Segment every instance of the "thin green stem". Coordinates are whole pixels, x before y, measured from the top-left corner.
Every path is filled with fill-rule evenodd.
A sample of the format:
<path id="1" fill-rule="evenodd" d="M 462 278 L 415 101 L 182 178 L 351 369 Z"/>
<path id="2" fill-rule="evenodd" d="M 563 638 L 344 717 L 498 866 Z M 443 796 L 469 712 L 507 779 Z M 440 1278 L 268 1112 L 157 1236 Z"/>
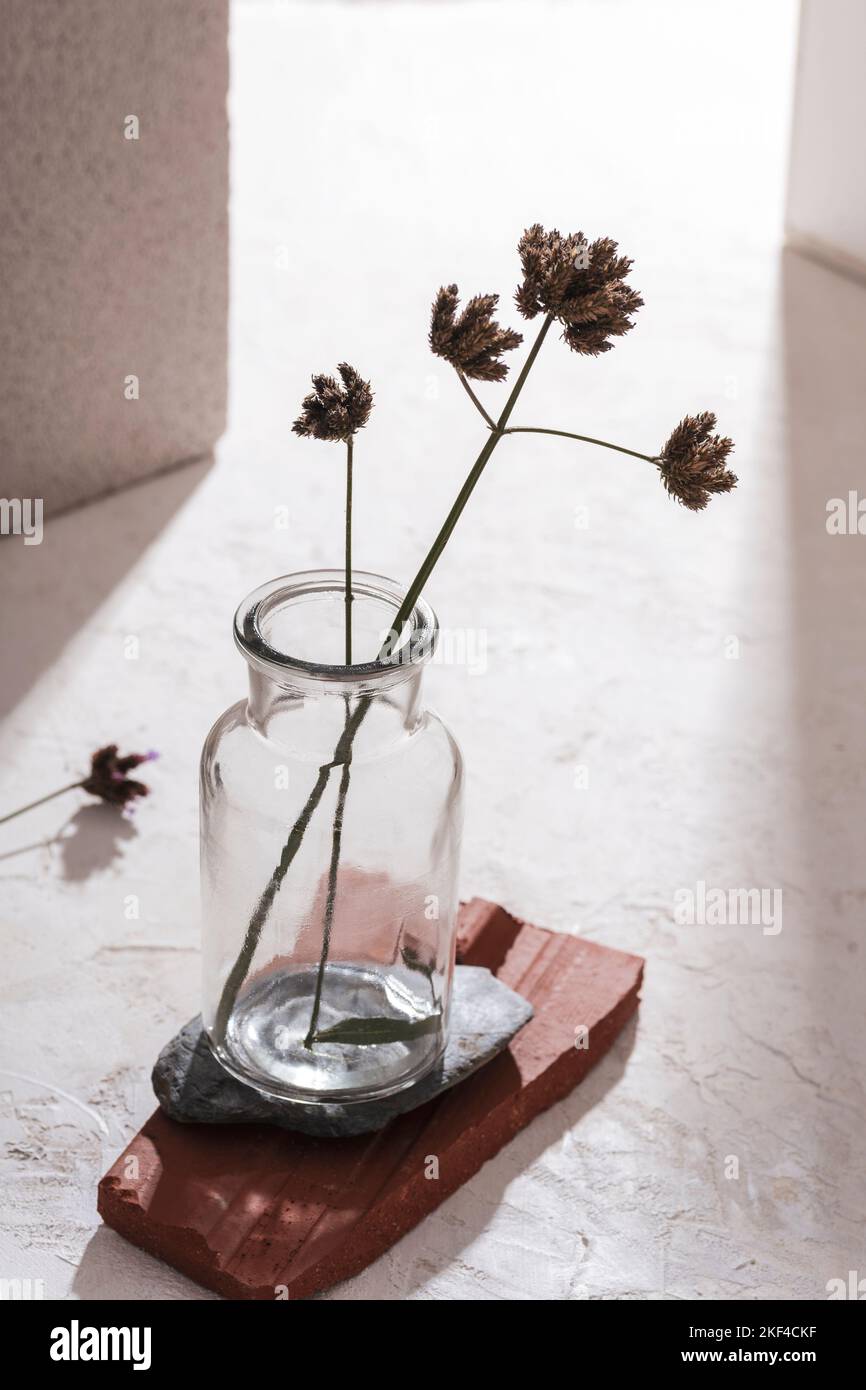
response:
<path id="1" fill-rule="evenodd" d="M 521 391 L 553 321 L 549 314 L 545 320 L 501 413 L 489 437 L 477 458 L 428 553 L 408 589 L 395 618 L 391 632 L 387 635 L 377 658 L 380 662 L 389 659 L 411 614 L 416 602 L 452 533 L 493 451 L 501 438 Z"/>
<path id="2" fill-rule="evenodd" d="M 651 462 L 656 462 L 657 458 L 618 445 L 604 440 L 567 431 L 538 427 L 523 427 L 518 426 L 509 428 L 503 432 L 507 434 L 522 433 L 531 433 L 551 435 L 573 439 L 609 449 Z"/>
<path id="3" fill-rule="evenodd" d="M 351 436 L 347 441 L 346 492 L 345 515 L 345 665 L 352 666 L 352 500 L 353 440 Z"/>
<path id="4" fill-rule="evenodd" d="M 332 842 L 320 957 L 310 1023 L 304 1045 L 308 1050 L 312 1049 L 317 1029 L 325 971 L 330 949 L 330 941 L 335 903 L 345 801 L 349 786 L 351 752 L 343 767 L 332 831 Z M 344 583 L 345 615 L 345 663 L 348 668 L 352 665 L 352 481 L 353 457 L 353 439 L 351 435 L 347 441 L 345 524 L 345 578 Z M 350 719 L 350 702 L 346 695 L 346 715 L 344 734 Z"/>
<path id="5" fill-rule="evenodd" d="M 82 787 L 83 781 L 76 781 L 25 805 L 12 812 L 0 817 L 0 824 L 5 823 L 28 811 L 33 809 L 71 790 Z"/>
<path id="6" fill-rule="evenodd" d="M 247 926 L 243 943 L 222 990 L 216 1013 L 214 1026 L 217 1042 L 223 1043 L 233 1007 L 239 991 L 249 971 L 262 930 L 283 880 L 299 849 L 309 822 L 324 793 L 330 775 L 331 763 L 320 766 L 317 779 L 304 807 L 295 822 L 285 843 L 280 859 L 259 900 Z"/>
<path id="7" fill-rule="evenodd" d="M 328 960 L 336 899 L 336 893 L 345 806 L 351 774 L 351 748 L 348 748 L 343 766 L 332 830 L 332 839 L 323 927 L 322 945 L 309 1027 L 304 1043 L 306 1049 L 311 1051 L 317 1030 L 326 966 Z M 350 701 L 346 695 L 346 718 L 344 728 L 344 737 L 350 721 Z"/>
<path id="8" fill-rule="evenodd" d="M 492 417 L 485 408 L 473 390 L 463 372 L 457 369 L 457 375 L 461 383 L 475 406 L 491 429 L 496 429 L 495 423 Z"/>
<path id="9" fill-rule="evenodd" d="M 223 1042 L 231 1013 L 239 991 L 249 971 L 261 933 L 283 880 L 299 850 L 310 821 L 324 794 L 332 770 L 343 762 L 351 748 L 353 738 L 369 707 L 369 697 L 361 697 L 345 727 L 332 759 L 319 767 L 317 779 L 305 804 L 291 828 L 278 863 L 261 895 L 247 927 L 241 949 L 223 987 L 215 1018 L 214 1030 L 218 1042 Z"/>

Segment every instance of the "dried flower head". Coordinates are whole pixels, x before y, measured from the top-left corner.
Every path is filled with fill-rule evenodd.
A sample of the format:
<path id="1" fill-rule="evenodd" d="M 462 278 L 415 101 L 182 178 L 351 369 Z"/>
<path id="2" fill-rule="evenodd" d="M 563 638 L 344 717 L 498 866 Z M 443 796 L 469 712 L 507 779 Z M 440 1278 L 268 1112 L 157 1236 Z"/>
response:
<path id="1" fill-rule="evenodd" d="M 716 416 L 711 412 L 702 412 L 694 417 L 686 416 L 672 432 L 656 461 L 666 490 L 690 510 L 703 510 L 711 495 L 730 491 L 737 485 L 737 477 L 724 466 L 733 446 L 732 439 L 712 433 L 716 423 Z"/>
<path id="2" fill-rule="evenodd" d="M 580 232 L 563 237 L 556 229 L 547 233 L 539 223 L 525 230 L 518 245 L 524 277 L 515 294 L 517 308 L 528 320 L 543 312 L 553 315 L 564 327 L 563 338 L 573 351 L 594 356 L 607 351 L 614 345 L 608 339 L 623 335 L 633 327 L 632 316 L 644 304 L 641 296 L 624 283 L 633 261 L 617 254 L 617 243 L 607 237 L 589 244 Z"/>
<path id="3" fill-rule="evenodd" d="M 128 777 L 128 773 L 142 764 L 158 757 L 155 752 L 118 756 L 118 745 L 111 744 L 92 754 L 90 775 L 80 784 L 84 790 L 110 804 L 124 807 L 135 799 L 149 794 L 149 789 L 144 783 Z"/>
<path id="4" fill-rule="evenodd" d="M 440 287 L 433 304 L 429 341 L 433 353 L 443 358 L 468 378 L 500 383 L 507 376 L 508 366 L 500 360 L 502 354 L 519 346 L 522 341 L 521 333 L 500 326 L 492 316 L 498 302 L 498 295 L 479 295 L 469 299 L 461 314 L 457 316 L 459 298 L 457 284 Z"/>
<path id="5" fill-rule="evenodd" d="M 355 433 L 366 425 L 372 408 L 373 394 L 369 383 L 363 380 L 355 369 L 344 362 L 337 367 L 343 383 L 342 387 L 330 376 L 319 374 L 312 377 L 313 391 L 302 400 L 302 414 L 293 422 L 292 431 L 300 436 L 330 441 L 348 441 Z"/>

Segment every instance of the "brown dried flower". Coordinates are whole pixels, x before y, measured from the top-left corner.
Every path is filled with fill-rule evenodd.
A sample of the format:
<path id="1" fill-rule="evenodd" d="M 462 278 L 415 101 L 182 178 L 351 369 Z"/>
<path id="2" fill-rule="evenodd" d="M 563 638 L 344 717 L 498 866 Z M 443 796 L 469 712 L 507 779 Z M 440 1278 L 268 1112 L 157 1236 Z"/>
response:
<path id="1" fill-rule="evenodd" d="M 141 782 L 126 776 L 129 772 L 146 762 L 155 759 L 157 754 L 152 751 L 145 754 L 131 754 L 118 757 L 118 745 L 111 744 L 92 754 L 90 775 L 79 784 L 87 792 L 110 804 L 124 807 L 135 799 L 149 794 L 149 788 Z"/>
<path id="2" fill-rule="evenodd" d="M 672 432 L 656 461 L 666 490 L 690 510 L 703 510 L 711 495 L 730 491 L 737 485 L 737 476 L 726 469 L 725 464 L 734 444 L 730 438 L 711 433 L 716 424 L 716 416 L 711 412 L 702 412 L 694 417 L 686 416 Z"/>
<path id="3" fill-rule="evenodd" d="M 355 433 L 366 425 L 372 408 L 373 394 L 369 383 L 363 380 L 354 368 L 342 362 L 337 368 L 343 383 L 342 387 L 330 376 L 319 374 L 312 377 L 313 391 L 302 400 L 302 413 L 294 422 L 292 428 L 296 435 L 330 441 L 349 441 Z"/>
<path id="4" fill-rule="evenodd" d="M 499 295 L 478 295 L 469 300 L 458 318 L 456 311 L 459 301 L 457 284 L 440 287 L 433 304 L 429 340 L 433 353 L 443 358 L 467 378 L 495 382 L 505 380 L 509 366 L 500 360 L 501 354 L 517 347 L 523 341 L 520 333 L 500 326 L 491 316 L 498 302 Z"/>
<path id="5" fill-rule="evenodd" d="M 564 327 L 563 338 L 571 349 L 582 354 L 596 355 L 608 351 L 613 345 L 608 339 L 623 335 L 633 327 L 631 316 L 644 304 L 641 296 L 624 283 L 632 265 L 631 259 L 617 254 L 617 243 L 607 237 L 589 244 L 580 232 L 563 237 L 556 229 L 546 232 L 540 224 L 534 224 L 525 231 L 518 245 L 524 276 L 515 296 L 518 309 L 528 320 L 543 312 L 553 315 Z"/>

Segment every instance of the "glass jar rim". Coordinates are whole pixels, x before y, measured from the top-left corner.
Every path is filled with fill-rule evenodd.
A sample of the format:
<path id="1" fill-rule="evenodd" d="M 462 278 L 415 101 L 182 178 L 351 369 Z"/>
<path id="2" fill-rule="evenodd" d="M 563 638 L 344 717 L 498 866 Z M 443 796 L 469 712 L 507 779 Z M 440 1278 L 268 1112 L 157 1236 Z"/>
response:
<path id="1" fill-rule="evenodd" d="M 276 649 L 263 634 L 262 625 L 281 599 L 296 599 L 315 594 L 338 593 L 345 596 L 345 571 L 341 569 L 319 569 L 292 573 L 270 580 L 249 593 L 236 610 L 233 627 L 235 643 L 249 664 L 274 680 L 311 681 L 344 688 L 362 686 L 380 689 L 400 683 L 419 670 L 431 657 L 438 642 L 439 624 L 435 612 L 422 597 L 417 600 L 404 626 L 402 637 L 390 658 L 350 665 L 313 662 Z M 379 600 L 393 606 L 395 616 L 405 596 L 404 590 L 391 578 L 372 572 L 352 570 L 352 594 Z"/>

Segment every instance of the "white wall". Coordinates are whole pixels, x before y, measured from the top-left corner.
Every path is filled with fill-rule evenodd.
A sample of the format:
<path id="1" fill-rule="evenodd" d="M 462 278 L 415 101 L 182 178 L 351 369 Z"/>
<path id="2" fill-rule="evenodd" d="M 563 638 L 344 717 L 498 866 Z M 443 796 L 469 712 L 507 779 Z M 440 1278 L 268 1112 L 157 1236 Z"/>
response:
<path id="1" fill-rule="evenodd" d="M 790 242 L 846 270 L 866 276 L 866 3 L 862 0 L 802 0 L 801 24 L 795 100 L 787 223 Z"/>

